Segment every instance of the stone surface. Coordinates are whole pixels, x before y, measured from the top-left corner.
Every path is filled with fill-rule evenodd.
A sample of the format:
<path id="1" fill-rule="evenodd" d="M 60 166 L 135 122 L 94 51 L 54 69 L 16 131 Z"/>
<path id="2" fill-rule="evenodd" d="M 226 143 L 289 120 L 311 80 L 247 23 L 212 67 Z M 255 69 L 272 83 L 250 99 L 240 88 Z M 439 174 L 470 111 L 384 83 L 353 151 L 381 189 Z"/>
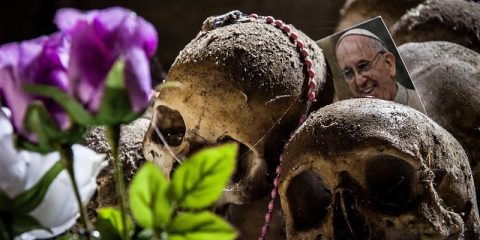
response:
<path id="1" fill-rule="evenodd" d="M 97 127 L 92 129 L 88 135 L 87 135 L 83 144 L 99 153 L 103 153 L 107 155 L 106 159 L 108 160 L 109 164 L 102 172 L 97 179 L 98 189 L 88 206 L 89 217 L 95 220 L 96 212 L 99 208 L 115 206 L 117 205 L 117 199 L 115 189 L 114 174 L 113 159 L 110 151 L 111 149 L 105 134 L 105 127 Z M 149 124 L 151 116 L 150 112 L 147 112 L 146 114 L 129 124 L 121 126 L 121 133 L 119 153 L 123 166 L 123 171 L 125 178 L 126 186 L 128 189 L 128 184 L 132 179 L 136 171 L 142 164 L 145 160 L 142 150 L 143 140 Z"/>

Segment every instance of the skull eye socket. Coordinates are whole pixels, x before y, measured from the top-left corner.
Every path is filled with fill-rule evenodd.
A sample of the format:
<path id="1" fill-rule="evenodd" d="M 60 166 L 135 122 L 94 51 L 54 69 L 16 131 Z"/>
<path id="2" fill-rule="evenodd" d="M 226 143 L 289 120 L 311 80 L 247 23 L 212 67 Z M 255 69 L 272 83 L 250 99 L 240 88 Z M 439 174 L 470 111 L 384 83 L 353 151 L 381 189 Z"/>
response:
<path id="1" fill-rule="evenodd" d="M 245 145 L 229 136 L 223 136 L 217 140 L 218 143 L 222 143 L 231 142 L 237 143 L 239 147 L 238 150 L 236 162 L 236 166 L 235 171 L 231 178 L 234 183 L 239 183 L 245 176 L 250 167 L 252 158 L 251 160 L 248 155 L 250 151 L 250 149 L 246 146 Z"/>
<path id="2" fill-rule="evenodd" d="M 366 180 L 369 191 L 372 195 L 374 201 L 391 210 L 406 207 L 411 203 L 414 198 L 414 185 L 416 174 L 415 168 L 407 162 L 397 157 L 386 155 L 379 155 L 368 160 L 366 167 Z"/>
<path id="3" fill-rule="evenodd" d="M 157 144 L 164 145 L 164 140 L 163 142 L 161 138 L 163 137 L 166 143 L 171 146 L 179 146 L 182 142 L 186 131 L 186 127 L 183 119 L 179 112 L 169 108 L 165 106 L 158 106 L 155 114 L 154 131 L 152 131 L 151 140 Z"/>
<path id="4" fill-rule="evenodd" d="M 324 181 L 315 171 L 307 170 L 294 177 L 291 181 L 286 192 L 291 214 L 294 221 L 294 228 L 297 230 L 305 230 L 319 225 L 326 216 L 330 207 L 332 199 L 332 193 Z"/>

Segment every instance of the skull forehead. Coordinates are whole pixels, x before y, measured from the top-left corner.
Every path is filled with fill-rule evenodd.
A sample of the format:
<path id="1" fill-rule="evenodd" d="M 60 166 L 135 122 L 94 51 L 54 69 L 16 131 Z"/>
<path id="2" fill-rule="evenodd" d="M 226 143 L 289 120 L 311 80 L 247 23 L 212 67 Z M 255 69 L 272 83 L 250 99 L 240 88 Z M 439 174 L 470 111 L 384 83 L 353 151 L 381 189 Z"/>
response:
<path id="1" fill-rule="evenodd" d="M 307 121 L 297 131 L 293 139 L 288 145 L 288 149 L 295 151 L 300 150 L 304 151 L 310 149 L 315 152 L 319 151 L 326 156 L 330 154 L 349 153 L 360 146 L 370 146 L 381 145 L 393 147 L 418 158 L 423 158 L 431 147 L 447 155 L 456 152 L 463 152 L 457 141 L 447 132 L 420 112 L 406 106 L 389 101 L 363 98 L 364 99 L 352 99 L 338 102 L 325 107 L 313 113 Z M 433 140 L 446 143 L 444 147 L 433 144 Z M 449 149 L 443 149 L 448 145 Z"/>
<path id="2" fill-rule="evenodd" d="M 303 89 L 306 89 L 306 80 L 299 54 L 296 47 L 282 31 L 272 25 L 259 22 L 239 23 L 218 28 L 202 33 L 189 43 L 180 53 L 173 65 L 167 77 L 167 81 L 175 79 L 183 82 L 182 77 L 191 76 L 190 81 L 195 84 L 204 77 L 201 73 L 204 66 L 210 71 L 214 71 L 210 79 L 217 79 L 219 87 L 229 85 L 243 92 L 250 99 L 257 98 L 266 102 L 278 96 L 290 95 L 295 97 L 303 94 Z M 313 62 L 313 67 L 317 75 L 316 79 L 320 86 L 324 85 L 325 79 L 325 64 L 322 52 L 315 42 L 296 29 L 292 27 L 292 31 L 297 32 L 301 40 L 305 43 L 305 47 L 310 53 L 310 57 Z"/>

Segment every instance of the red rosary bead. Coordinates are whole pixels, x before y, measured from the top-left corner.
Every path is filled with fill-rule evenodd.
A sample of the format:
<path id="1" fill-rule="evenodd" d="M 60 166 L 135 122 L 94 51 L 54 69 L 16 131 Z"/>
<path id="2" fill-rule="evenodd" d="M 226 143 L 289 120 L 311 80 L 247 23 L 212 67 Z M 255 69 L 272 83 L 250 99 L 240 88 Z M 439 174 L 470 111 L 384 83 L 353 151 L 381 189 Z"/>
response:
<path id="1" fill-rule="evenodd" d="M 316 102 L 316 96 L 314 92 L 310 92 L 308 95 L 308 100 L 311 102 Z"/>
<path id="2" fill-rule="evenodd" d="M 266 19 L 266 23 L 270 24 L 274 22 L 274 18 L 271 16 L 267 16 Z"/>
<path id="3" fill-rule="evenodd" d="M 311 67 L 312 66 L 312 62 L 310 58 L 305 58 L 304 63 L 306 67 Z"/>
<path id="4" fill-rule="evenodd" d="M 308 50 L 307 50 L 303 48 L 303 49 L 300 50 L 301 55 L 304 59 L 305 58 L 309 56 Z"/>
<path id="5" fill-rule="evenodd" d="M 277 176 L 274 180 L 273 185 L 274 183 L 274 187 L 277 187 L 279 183 L 278 177 Z M 275 190 L 275 195 L 273 194 L 273 190 L 272 193 L 272 197 L 275 196 L 276 196 L 276 192 Z"/>
<path id="6" fill-rule="evenodd" d="M 268 24 L 274 24 L 278 28 L 282 30 L 296 46 L 300 56 L 303 61 L 309 81 L 308 82 L 309 91 L 307 97 L 309 102 L 316 102 L 316 96 L 314 90 L 317 86 L 317 84 L 313 79 L 316 73 L 312 68 L 313 63 L 309 56 L 310 54 L 307 49 L 304 49 L 304 43 L 300 40 L 298 40 L 298 34 L 291 31 L 291 28 L 280 20 L 276 20 L 271 16 L 267 16 L 264 21 Z M 265 240 L 269 229 L 269 224 L 272 219 L 272 212 L 275 206 L 275 200 L 278 193 L 277 189 L 280 181 L 280 175 L 282 171 L 281 163 L 283 162 L 283 152 L 279 156 L 279 163 L 276 168 L 275 175 L 276 175 L 273 181 L 273 188 L 270 194 L 271 195 L 271 199 L 268 204 L 267 208 L 267 212 L 265 215 L 265 222 L 261 230 L 261 235 L 257 240 Z M 303 124 L 306 120 L 308 116 L 306 112 L 300 116 L 299 124 Z M 254 13 L 249 15 L 251 16 L 253 22 L 258 19 L 258 15 Z M 293 138 L 295 131 L 290 132 L 290 139 Z M 285 151 L 287 145 L 286 142 L 283 146 L 283 150 Z"/>
<path id="7" fill-rule="evenodd" d="M 279 20 L 275 20 L 275 25 L 280 28 L 283 26 L 283 21 Z"/>
<path id="8" fill-rule="evenodd" d="M 278 176 L 281 172 L 281 167 L 279 164 L 276 168 L 276 173 Z"/>
<path id="9" fill-rule="evenodd" d="M 262 237 L 266 236 L 267 233 L 269 228 L 268 225 L 264 225 L 262 228 Z"/>
<path id="10" fill-rule="evenodd" d="M 309 76 L 309 78 L 314 78 L 315 74 L 315 71 L 311 68 L 309 68 L 307 72 Z"/>
<path id="11" fill-rule="evenodd" d="M 297 40 L 296 42 L 296 46 L 299 48 L 303 48 L 304 46 L 303 42 L 301 40 Z"/>
<path id="12" fill-rule="evenodd" d="M 315 89 L 317 85 L 315 81 L 312 79 L 309 81 L 309 88 L 313 90 L 314 89 Z"/>
<path id="13" fill-rule="evenodd" d="M 272 212 L 274 208 L 274 200 L 273 199 L 271 200 L 270 201 L 268 205 L 268 212 Z"/>
<path id="14" fill-rule="evenodd" d="M 298 36 L 295 32 L 291 32 L 290 35 L 290 39 L 294 41 L 297 40 Z"/>
<path id="15" fill-rule="evenodd" d="M 275 199 L 277 195 L 277 191 L 274 187 L 274 189 L 272 189 L 271 194 L 271 198 L 274 199 Z M 277 181 L 277 186 L 278 184 L 278 179 Z M 275 184 L 275 180 L 274 181 L 274 186 Z M 274 178 L 276 179 L 278 178 Z"/>
<path id="16" fill-rule="evenodd" d="M 270 222 L 272 218 L 272 214 L 271 213 L 267 213 L 265 216 L 265 223 L 270 223 Z"/>

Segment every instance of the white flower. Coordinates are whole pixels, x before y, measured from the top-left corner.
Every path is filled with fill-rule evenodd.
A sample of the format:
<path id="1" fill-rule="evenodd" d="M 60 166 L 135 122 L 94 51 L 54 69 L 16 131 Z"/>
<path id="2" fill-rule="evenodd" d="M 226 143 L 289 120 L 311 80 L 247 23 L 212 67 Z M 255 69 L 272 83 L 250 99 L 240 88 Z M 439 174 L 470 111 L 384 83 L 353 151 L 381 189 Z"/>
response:
<path id="1" fill-rule="evenodd" d="M 13 128 L 8 118 L 9 111 L 3 107 L 0 111 L 0 191 L 5 193 L 9 198 L 13 198 L 33 187 L 43 176 L 60 158 L 59 154 L 56 152 L 44 155 L 27 151 L 18 151 L 13 144 Z M 50 229 L 51 232 L 43 230 L 35 230 L 24 233 L 16 238 L 21 239 L 49 238 L 60 234 L 72 227 L 79 215 L 79 211 L 71 183 L 66 171 L 62 170 L 53 181 L 49 187 L 42 201 L 29 215 L 36 219 L 43 227 Z M 82 201 L 86 205 L 96 190 L 96 178 L 99 173 L 108 163 L 104 160 L 105 156 L 98 154 L 84 146 L 74 145 L 72 148 L 74 155 L 74 166 L 75 176 L 79 189 Z"/>

